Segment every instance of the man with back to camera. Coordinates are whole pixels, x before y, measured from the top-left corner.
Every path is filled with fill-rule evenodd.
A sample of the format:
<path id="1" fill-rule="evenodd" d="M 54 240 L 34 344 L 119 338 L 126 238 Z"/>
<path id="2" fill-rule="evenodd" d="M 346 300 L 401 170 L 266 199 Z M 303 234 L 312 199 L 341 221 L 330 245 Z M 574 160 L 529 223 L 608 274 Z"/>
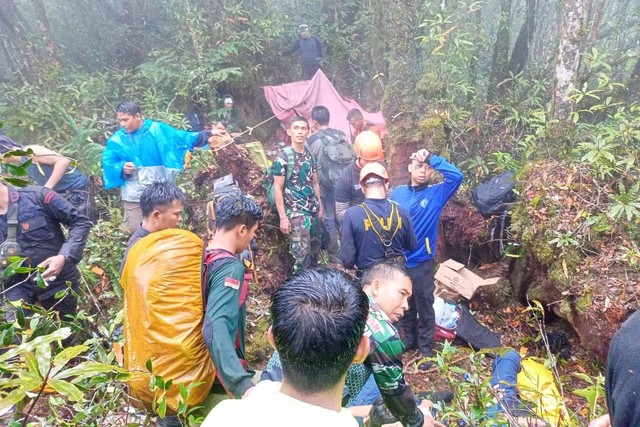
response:
<path id="1" fill-rule="evenodd" d="M 309 27 L 307 24 L 301 24 L 298 29 L 300 37 L 285 50 L 282 53 L 283 56 L 288 56 L 299 50 L 301 54 L 302 68 L 301 80 L 310 80 L 321 67 L 324 55 L 324 47 L 321 39 L 315 35 L 311 35 Z"/>
<path id="2" fill-rule="evenodd" d="M 102 156 L 104 186 L 106 190 L 120 187 L 124 210 L 123 224 L 130 233 L 135 232 L 142 220 L 142 214 L 140 208 L 140 197 L 145 188 L 153 182 L 167 182 L 174 183 L 183 166 L 186 153 L 196 147 L 205 146 L 210 135 L 224 132 L 216 129 L 197 132 L 189 132 L 176 129 L 167 124 L 143 118 L 140 107 L 134 101 L 124 100 L 116 108 L 116 115 L 121 127 L 108 141 Z"/>
<path id="3" fill-rule="evenodd" d="M 341 238 L 340 259 L 343 266 L 348 269 L 357 268 L 356 277 L 361 277 L 362 272 L 368 269 L 375 264 L 386 259 L 394 259 L 406 265 L 404 251 L 416 248 L 416 240 L 411 220 L 404 208 L 386 198 L 389 178 L 386 169 L 380 163 L 369 163 L 363 167 L 360 173 L 360 182 L 365 195 L 365 200 L 359 205 L 349 208 L 345 213 L 341 231 Z"/>
<path id="4" fill-rule="evenodd" d="M 364 131 L 355 138 L 354 145 L 355 159 L 351 165 L 345 168 L 335 184 L 335 204 L 336 220 L 341 222 L 346 210 L 363 202 L 365 197 L 360 185 L 360 170 L 368 163 L 381 162 L 384 156 L 381 139 L 375 132 L 369 131 Z"/>
<path id="5" fill-rule="evenodd" d="M 264 381 L 258 384 L 246 399 L 222 402 L 212 410 L 203 423 L 203 427 L 230 425 L 245 427 L 260 425 L 290 427 L 308 426 L 313 427 L 355 427 L 359 424 L 350 413 L 341 408 L 341 398 L 347 369 L 353 362 L 362 363 L 368 352 L 368 340 L 363 334 L 368 311 L 367 297 L 349 275 L 334 269 L 322 268 L 304 270 L 288 278 L 272 295 L 270 312 L 272 324 L 267 333 L 267 339 L 281 356 L 283 374 L 282 383 Z"/>
<path id="6" fill-rule="evenodd" d="M 410 302 L 410 306 L 399 327 L 403 336 L 407 349 L 418 348 L 424 358 L 432 355 L 435 336 L 435 315 L 433 307 L 435 286 L 434 281 L 434 263 L 437 240 L 439 218 L 446 204 L 457 191 L 463 179 L 463 174 L 453 165 L 440 156 L 430 153 L 426 148 L 411 154 L 408 169 L 410 176 L 409 184 L 396 187 L 392 193 L 391 199 L 399 204 L 408 208 L 414 227 L 416 239 L 418 243 L 415 249 L 406 251 L 407 263 L 413 284 L 414 293 Z M 436 171 L 443 175 L 444 182 L 429 186 L 430 180 Z M 419 369 L 429 369 L 431 362 L 424 362 L 419 365 Z"/>
<path id="7" fill-rule="evenodd" d="M 333 262 L 338 262 L 337 258 L 339 249 L 335 207 L 335 185 L 341 174 L 355 159 L 355 153 L 344 132 L 329 127 L 330 115 L 328 108 L 321 106 L 317 106 L 312 109 L 311 115 L 312 119 L 311 126 L 316 132 L 307 139 L 306 145 L 315 158 L 318 164 L 318 176 L 324 216 L 323 220 L 331 239 L 329 250 Z"/>

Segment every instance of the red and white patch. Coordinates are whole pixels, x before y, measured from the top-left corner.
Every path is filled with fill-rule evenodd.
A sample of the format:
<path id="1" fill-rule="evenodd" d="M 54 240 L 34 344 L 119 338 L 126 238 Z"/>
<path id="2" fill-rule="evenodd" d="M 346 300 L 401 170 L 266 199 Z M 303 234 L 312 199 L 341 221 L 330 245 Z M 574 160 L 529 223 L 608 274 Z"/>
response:
<path id="1" fill-rule="evenodd" d="M 230 287 L 236 290 L 239 290 L 240 286 L 240 281 L 230 277 L 225 279 L 224 284 L 225 287 Z"/>

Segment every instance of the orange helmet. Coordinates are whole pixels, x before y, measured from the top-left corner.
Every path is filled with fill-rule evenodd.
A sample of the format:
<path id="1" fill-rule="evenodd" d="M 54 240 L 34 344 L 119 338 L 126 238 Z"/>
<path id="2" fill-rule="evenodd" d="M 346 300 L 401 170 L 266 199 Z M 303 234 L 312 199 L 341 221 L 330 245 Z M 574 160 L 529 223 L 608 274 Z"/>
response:
<path id="1" fill-rule="evenodd" d="M 373 163 L 369 163 L 364 166 L 361 170 L 359 176 L 359 181 L 362 182 L 366 180 L 366 178 L 372 175 L 383 179 L 387 182 L 389 181 L 388 174 L 386 168 L 380 163 L 375 162 Z"/>
<path id="2" fill-rule="evenodd" d="M 380 160 L 384 157 L 381 140 L 378 134 L 372 131 L 368 130 L 360 133 L 356 136 L 354 143 L 354 150 L 357 157 L 369 161 L 373 161 Z"/>

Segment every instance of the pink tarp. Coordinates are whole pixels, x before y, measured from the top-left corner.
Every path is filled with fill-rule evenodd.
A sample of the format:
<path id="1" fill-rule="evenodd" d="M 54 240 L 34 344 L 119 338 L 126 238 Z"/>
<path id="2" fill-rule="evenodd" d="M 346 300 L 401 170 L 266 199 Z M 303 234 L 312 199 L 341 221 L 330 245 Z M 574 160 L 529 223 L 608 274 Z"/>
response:
<path id="1" fill-rule="evenodd" d="M 263 87 L 265 97 L 277 118 L 286 125 L 293 116 L 300 115 L 311 120 L 311 111 L 313 107 L 321 105 L 329 109 L 331 117 L 329 126 L 343 131 L 349 138 L 350 134 L 350 126 L 346 118 L 348 111 L 356 107 L 361 111 L 365 120 L 375 123 L 384 132 L 386 131 L 385 122 L 381 112 L 368 113 L 356 102 L 341 96 L 320 69 L 311 80 L 294 82 L 276 86 L 267 86 Z"/>

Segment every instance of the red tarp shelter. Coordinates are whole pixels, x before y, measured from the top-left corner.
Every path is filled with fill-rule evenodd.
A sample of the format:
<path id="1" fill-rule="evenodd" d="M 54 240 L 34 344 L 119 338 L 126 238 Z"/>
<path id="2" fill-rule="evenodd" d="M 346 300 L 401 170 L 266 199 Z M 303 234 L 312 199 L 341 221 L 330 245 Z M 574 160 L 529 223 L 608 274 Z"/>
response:
<path id="1" fill-rule="evenodd" d="M 349 137 L 351 133 L 350 126 L 346 118 L 348 111 L 356 107 L 361 111 L 365 120 L 372 122 L 382 129 L 383 136 L 386 130 L 385 122 L 381 112 L 367 112 L 355 101 L 342 97 L 323 72 L 319 70 L 311 80 L 294 82 L 276 86 L 267 86 L 263 88 L 265 97 L 276 117 L 286 125 L 293 116 L 300 115 L 311 120 L 311 111 L 313 107 L 321 105 L 329 109 L 331 117 L 329 126 L 343 131 Z"/>

